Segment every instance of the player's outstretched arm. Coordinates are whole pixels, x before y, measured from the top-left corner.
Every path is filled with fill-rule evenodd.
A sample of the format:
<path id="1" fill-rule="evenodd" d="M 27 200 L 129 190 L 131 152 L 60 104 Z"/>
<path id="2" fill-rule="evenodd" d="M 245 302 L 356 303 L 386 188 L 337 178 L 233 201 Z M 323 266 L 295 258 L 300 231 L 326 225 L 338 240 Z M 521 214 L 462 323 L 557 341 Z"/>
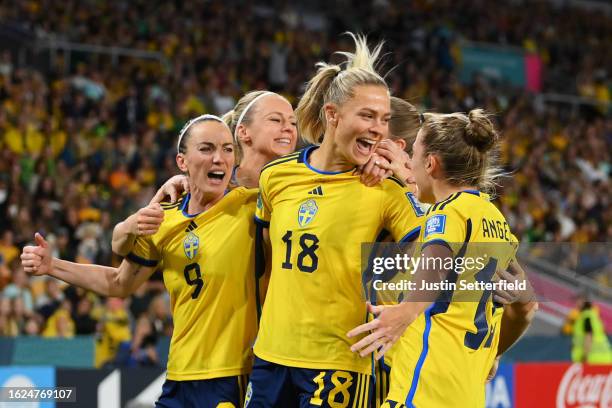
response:
<path id="1" fill-rule="evenodd" d="M 126 256 L 132 250 L 135 241 L 138 236 L 145 236 L 155 234 L 158 230 L 164 218 L 164 211 L 159 203 L 152 203 L 138 211 L 116 225 L 113 231 L 112 242 L 112 251 L 119 255 Z"/>
<path id="2" fill-rule="evenodd" d="M 52 257 L 49 245 L 42 235 L 36 232 L 35 239 L 37 245 L 24 247 L 21 258 L 25 272 L 32 275 L 49 275 L 68 283 L 97 293 L 104 296 L 117 297 L 127 297 L 153 273 L 154 268 L 143 267 L 128 261 L 124 260 L 118 268 L 88 264 L 80 264 L 59 259 Z"/>
<path id="3" fill-rule="evenodd" d="M 504 353 L 514 345 L 527 330 L 538 308 L 538 303 L 533 289 L 527 278 L 525 272 L 515 259 L 510 265 L 508 270 L 502 278 L 509 280 L 525 280 L 527 283 L 527 290 L 523 291 L 510 302 L 504 302 L 504 311 L 502 317 L 500 332 L 500 338 L 498 348 L 498 356 Z M 496 297 L 497 302 L 502 299 Z"/>
<path id="4" fill-rule="evenodd" d="M 401 336 L 409 325 L 438 297 L 440 289 L 432 290 L 424 290 L 412 291 L 405 297 L 403 302 L 397 305 L 381 306 L 374 306 L 368 303 L 368 312 L 373 314 L 376 318 L 351 330 L 347 335 L 349 338 L 368 333 L 365 337 L 351 346 L 351 351 L 358 353 L 363 357 L 377 350 L 376 359 L 381 358 Z M 424 249 L 422 254 L 424 261 L 420 265 L 439 265 L 442 269 L 433 268 L 429 269 L 419 268 L 414 276 L 413 281 L 418 282 L 426 282 L 428 287 L 435 287 L 435 283 L 445 280 L 451 270 L 443 268 L 444 262 L 439 262 L 438 258 L 443 260 L 452 257 L 452 252 L 447 246 L 438 244 L 431 244 Z"/>

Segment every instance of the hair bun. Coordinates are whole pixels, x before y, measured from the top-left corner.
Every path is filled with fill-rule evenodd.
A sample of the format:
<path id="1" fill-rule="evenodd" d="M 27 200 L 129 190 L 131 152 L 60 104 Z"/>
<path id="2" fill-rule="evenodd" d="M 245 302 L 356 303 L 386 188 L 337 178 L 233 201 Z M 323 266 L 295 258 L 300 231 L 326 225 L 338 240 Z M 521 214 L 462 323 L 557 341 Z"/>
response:
<path id="1" fill-rule="evenodd" d="M 493 148 L 498 138 L 498 134 L 493 124 L 486 113 L 481 109 L 474 109 L 469 112 L 468 117 L 468 122 L 465 128 L 464 139 L 468 145 L 475 147 L 480 152 L 485 152 Z"/>

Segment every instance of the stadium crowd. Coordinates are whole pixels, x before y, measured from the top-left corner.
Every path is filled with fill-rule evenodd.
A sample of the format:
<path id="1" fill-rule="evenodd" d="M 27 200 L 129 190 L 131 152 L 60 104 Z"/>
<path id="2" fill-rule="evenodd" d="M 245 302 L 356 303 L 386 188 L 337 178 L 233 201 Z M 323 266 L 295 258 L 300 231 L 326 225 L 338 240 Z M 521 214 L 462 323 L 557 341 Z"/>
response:
<path id="1" fill-rule="evenodd" d="M 132 340 L 131 356 L 139 362 L 153 364 L 158 360 L 153 350 L 157 337 L 171 331 L 168 302 L 159 274 L 128 300 L 102 299 L 72 287 L 62 287 L 52 278 L 28 278 L 19 265 L 20 248 L 32 240 L 36 230 L 44 234 L 62 259 L 105 264 L 117 263 L 110 250 L 112 227 L 150 200 L 157 186 L 177 172 L 174 160 L 176 134 L 188 118 L 204 113 L 222 113 L 230 109 L 246 90 L 276 89 L 295 102 L 316 63 L 341 46 L 343 30 L 371 32 L 372 39 L 387 39 L 388 81 L 395 95 L 405 98 L 424 111 L 451 112 L 483 107 L 496 115 L 505 140 L 501 158 L 506 170 L 512 173 L 499 188 L 501 208 L 521 242 L 609 242 L 612 237 L 610 166 L 612 138 L 609 71 L 612 62 L 605 46 L 612 40 L 610 15 L 577 9 L 567 12 L 552 10 L 549 2 L 538 2 L 526 8 L 522 1 L 499 3 L 480 1 L 402 2 L 383 0 L 353 4 L 338 0 L 336 9 L 302 11 L 281 2 L 275 9 L 247 3 L 228 8 L 223 1 L 175 2 L 94 2 L 37 0 L 1 2 L 0 23 L 17 24 L 37 36 L 91 44 L 120 46 L 162 52 L 168 64 L 123 57 L 116 61 L 101 55 L 74 55 L 68 67 L 60 52 L 48 71 L 18 64 L 15 54 L 4 51 L 0 60 L 0 336 L 37 335 L 60 337 L 97 333 L 100 344 Z M 571 109 L 562 104 L 546 104 L 526 91 L 478 76 L 471 85 L 458 81 L 459 42 L 464 39 L 516 46 L 539 55 L 544 64 L 542 90 L 592 98 L 596 103 Z M 112 353 L 98 361 L 112 359 Z"/>

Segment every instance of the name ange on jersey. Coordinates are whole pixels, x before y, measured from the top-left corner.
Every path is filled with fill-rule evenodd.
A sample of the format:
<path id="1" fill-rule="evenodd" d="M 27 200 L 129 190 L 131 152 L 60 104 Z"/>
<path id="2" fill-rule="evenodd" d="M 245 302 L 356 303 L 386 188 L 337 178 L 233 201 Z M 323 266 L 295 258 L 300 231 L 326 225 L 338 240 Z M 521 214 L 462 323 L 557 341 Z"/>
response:
<path id="1" fill-rule="evenodd" d="M 511 241 L 511 237 L 510 228 L 507 222 L 502 222 L 498 220 L 493 220 L 482 218 L 482 232 L 484 237 L 489 238 L 502 239 L 509 242 Z"/>

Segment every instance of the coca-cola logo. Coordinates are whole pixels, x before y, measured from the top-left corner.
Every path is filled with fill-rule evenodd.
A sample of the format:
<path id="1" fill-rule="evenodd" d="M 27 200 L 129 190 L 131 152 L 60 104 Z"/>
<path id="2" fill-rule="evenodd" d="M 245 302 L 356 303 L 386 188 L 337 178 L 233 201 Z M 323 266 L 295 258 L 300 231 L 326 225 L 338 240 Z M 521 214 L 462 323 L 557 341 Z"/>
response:
<path id="1" fill-rule="evenodd" d="M 556 403 L 556 408 L 612 408 L 612 371 L 608 369 L 607 373 L 600 372 L 588 373 L 584 373 L 585 367 L 581 364 L 574 364 L 568 368 L 563 377 L 557 390 Z M 593 367 L 587 367 L 588 371 L 598 371 Z"/>

